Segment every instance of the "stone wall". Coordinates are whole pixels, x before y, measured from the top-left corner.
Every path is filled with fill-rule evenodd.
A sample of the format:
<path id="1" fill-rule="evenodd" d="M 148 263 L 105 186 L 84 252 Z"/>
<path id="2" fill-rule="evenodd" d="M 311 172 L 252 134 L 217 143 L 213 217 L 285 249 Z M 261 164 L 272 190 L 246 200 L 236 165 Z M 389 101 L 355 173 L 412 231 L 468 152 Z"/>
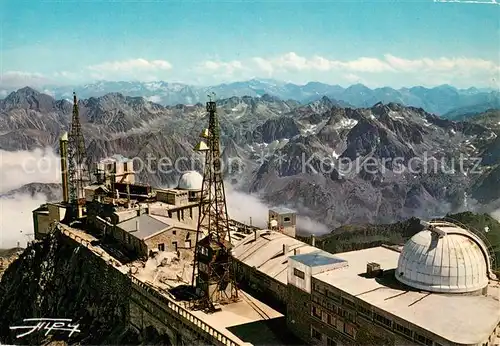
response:
<path id="1" fill-rule="evenodd" d="M 67 318 L 80 325 L 81 332 L 73 335 L 70 340 L 65 334 L 58 337 L 69 343 L 90 344 L 126 344 L 130 345 L 149 344 L 178 345 L 185 344 L 202 345 L 206 344 L 236 346 L 235 343 L 144 283 L 119 271 L 80 241 L 69 237 L 59 232 L 54 232 L 39 242 L 35 242 L 25 250 L 23 254 L 9 266 L 0 282 L 0 342 L 11 344 L 44 344 L 52 341 L 51 336 L 45 338 L 44 333 L 34 333 L 22 339 L 16 339 L 17 332 L 9 330 L 9 326 L 22 324 L 24 318 L 40 317 Z"/>
<path id="2" fill-rule="evenodd" d="M 193 250 L 191 249 L 195 246 L 196 240 L 196 231 L 186 229 L 179 227 L 174 227 L 165 231 L 152 236 L 144 240 L 145 243 L 150 250 L 157 249 L 159 244 L 164 244 L 165 251 L 176 251 L 175 242 L 177 245 L 177 249 L 181 252 L 186 252 L 186 250 L 191 253 Z"/>
<path id="3" fill-rule="evenodd" d="M 275 279 L 268 276 L 254 268 L 251 267 L 240 261 L 235 260 L 236 274 L 238 283 L 245 285 L 245 287 L 249 287 L 252 291 L 257 293 L 261 296 L 265 296 L 269 300 L 273 302 L 273 306 L 280 307 L 285 307 L 287 303 L 287 285 Z M 278 310 L 284 310 L 283 308 Z"/>
<path id="4" fill-rule="evenodd" d="M 308 293 L 292 285 L 288 285 L 287 290 L 288 300 L 286 316 L 287 320 L 287 327 L 294 335 L 308 343 L 311 341 L 311 334 L 310 329 L 311 319 L 310 310 L 311 312 L 310 296 Z"/>

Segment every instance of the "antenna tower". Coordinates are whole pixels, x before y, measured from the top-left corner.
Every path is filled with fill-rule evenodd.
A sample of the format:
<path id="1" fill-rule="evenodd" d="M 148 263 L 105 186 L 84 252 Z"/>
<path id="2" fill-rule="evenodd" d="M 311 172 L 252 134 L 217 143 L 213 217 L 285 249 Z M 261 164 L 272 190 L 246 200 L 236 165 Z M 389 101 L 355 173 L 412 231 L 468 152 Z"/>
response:
<path id="1" fill-rule="evenodd" d="M 75 217 L 79 218 L 83 216 L 83 206 L 85 203 L 84 187 L 90 184 L 90 178 L 86 150 L 85 143 L 80 124 L 79 111 L 76 94 L 73 92 L 73 106 L 72 121 L 68 139 L 69 193 L 69 199 L 74 208 L 77 213 Z"/>
<path id="2" fill-rule="evenodd" d="M 202 140 L 194 150 L 205 151 L 205 161 L 196 241 L 192 280 L 192 284 L 202 293 L 202 298 L 198 302 L 201 308 L 212 312 L 217 310 L 216 305 L 237 301 L 238 295 L 231 255 L 231 243 L 224 185 L 223 181 L 220 148 L 220 133 L 215 101 L 209 95 L 209 100 L 206 104 L 206 109 L 209 114 L 209 127 L 200 135 L 207 143 Z"/>

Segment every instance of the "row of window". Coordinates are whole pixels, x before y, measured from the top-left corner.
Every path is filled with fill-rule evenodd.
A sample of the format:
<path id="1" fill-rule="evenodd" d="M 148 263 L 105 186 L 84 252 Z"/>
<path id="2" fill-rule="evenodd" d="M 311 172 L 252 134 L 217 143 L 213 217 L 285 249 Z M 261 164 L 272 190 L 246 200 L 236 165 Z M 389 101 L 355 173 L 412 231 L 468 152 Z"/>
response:
<path id="1" fill-rule="evenodd" d="M 394 322 L 390 319 L 382 315 L 372 311 L 369 307 L 360 304 L 358 305 L 353 301 L 344 297 L 340 297 L 337 295 L 339 301 L 341 301 L 344 306 L 357 311 L 357 313 L 374 320 L 375 322 L 408 338 L 413 339 L 423 345 L 430 346 L 442 346 L 437 343 L 433 343 L 432 339 L 430 339 L 398 323 Z M 317 296 L 313 295 L 311 300 L 323 306 L 330 311 L 350 321 L 355 321 L 355 317 L 353 313 L 334 304 L 332 304 L 326 300 L 320 300 Z M 313 311 L 313 315 L 321 319 L 321 312 Z M 331 293 L 329 297 L 333 296 L 333 292 L 324 289 L 327 296 L 329 292 Z M 319 291 L 318 285 L 312 287 Z M 315 308 L 316 310 L 320 310 L 319 308 Z"/>
<path id="2" fill-rule="evenodd" d="M 313 305 L 312 307 L 311 314 L 322 321 L 332 326 L 339 331 L 344 333 L 348 335 L 354 339 L 356 331 L 354 325 L 344 321 L 340 316 L 344 317 L 346 320 L 354 322 L 353 320 L 354 316 L 348 312 L 347 313 L 348 315 L 345 314 L 346 310 L 340 310 L 345 313 L 341 315 L 332 314 L 323 310 Z"/>

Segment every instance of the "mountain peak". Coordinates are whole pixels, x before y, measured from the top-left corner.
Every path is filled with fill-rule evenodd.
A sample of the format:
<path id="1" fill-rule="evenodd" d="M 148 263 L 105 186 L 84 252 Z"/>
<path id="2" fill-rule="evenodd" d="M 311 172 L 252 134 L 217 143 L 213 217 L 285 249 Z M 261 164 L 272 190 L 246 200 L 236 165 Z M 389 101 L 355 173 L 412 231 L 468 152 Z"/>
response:
<path id="1" fill-rule="evenodd" d="M 52 97 L 46 94 L 41 93 L 34 89 L 27 86 L 11 93 L 2 101 L 2 108 L 7 109 L 19 108 L 39 110 L 45 110 L 50 111 L 54 109 L 56 102 Z"/>

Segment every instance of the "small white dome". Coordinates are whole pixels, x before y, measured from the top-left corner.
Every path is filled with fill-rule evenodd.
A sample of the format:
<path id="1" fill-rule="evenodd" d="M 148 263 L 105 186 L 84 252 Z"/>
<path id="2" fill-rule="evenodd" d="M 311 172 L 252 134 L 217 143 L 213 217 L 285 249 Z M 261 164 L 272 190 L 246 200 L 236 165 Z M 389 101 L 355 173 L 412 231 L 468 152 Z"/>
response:
<path id="1" fill-rule="evenodd" d="M 455 293 L 461 293 L 478 291 L 488 285 L 488 277 L 489 267 L 488 250 L 479 238 L 470 232 L 450 223 L 431 222 L 429 227 L 413 236 L 405 245 L 400 255 L 395 276 L 402 283 L 415 288 L 432 292 Z"/>
<path id="2" fill-rule="evenodd" d="M 179 179 L 177 188 L 183 190 L 198 191 L 202 190 L 203 180 L 203 176 L 199 173 L 196 171 L 189 171 L 185 173 L 179 178 Z"/>

